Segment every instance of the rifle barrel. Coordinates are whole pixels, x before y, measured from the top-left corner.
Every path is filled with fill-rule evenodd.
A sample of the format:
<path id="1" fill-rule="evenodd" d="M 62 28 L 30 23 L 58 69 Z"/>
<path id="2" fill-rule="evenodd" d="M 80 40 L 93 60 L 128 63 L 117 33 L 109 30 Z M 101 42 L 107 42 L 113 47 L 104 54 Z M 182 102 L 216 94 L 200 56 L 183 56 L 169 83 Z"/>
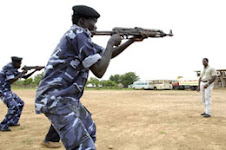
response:
<path id="1" fill-rule="evenodd" d="M 35 69 L 39 67 L 43 69 L 44 68 L 46 67 L 44 66 L 25 66 L 21 69 L 24 70 L 28 70 Z"/>
<path id="2" fill-rule="evenodd" d="M 91 31 L 92 35 L 112 35 L 116 33 L 112 31 Z"/>

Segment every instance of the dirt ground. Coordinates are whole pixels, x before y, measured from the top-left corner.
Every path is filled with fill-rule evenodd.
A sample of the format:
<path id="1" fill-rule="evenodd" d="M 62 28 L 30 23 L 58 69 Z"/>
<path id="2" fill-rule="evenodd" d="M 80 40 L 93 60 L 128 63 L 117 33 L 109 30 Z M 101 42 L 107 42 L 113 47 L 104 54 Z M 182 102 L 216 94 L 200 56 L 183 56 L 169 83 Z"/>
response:
<path id="1" fill-rule="evenodd" d="M 200 115 L 203 111 L 200 93 L 193 91 L 176 91 L 170 90 L 164 91 L 142 90 L 86 90 L 81 101 L 89 110 L 92 114 L 97 126 L 97 137 L 96 146 L 98 150 L 184 150 L 226 150 L 226 89 L 215 89 L 213 93 L 212 118 L 204 118 Z M 34 104 L 35 90 L 14 90 L 25 102 L 25 106 L 20 121 L 21 126 L 17 127 L 11 127 L 12 132 L 0 132 L 0 150 L 47 150 L 47 148 L 43 148 L 40 144 L 48 130 L 50 123 L 44 115 L 37 115 L 34 111 Z M 7 110 L 3 103 L 0 101 L 0 120 L 2 120 Z M 64 150 L 63 146 L 57 150 Z"/>

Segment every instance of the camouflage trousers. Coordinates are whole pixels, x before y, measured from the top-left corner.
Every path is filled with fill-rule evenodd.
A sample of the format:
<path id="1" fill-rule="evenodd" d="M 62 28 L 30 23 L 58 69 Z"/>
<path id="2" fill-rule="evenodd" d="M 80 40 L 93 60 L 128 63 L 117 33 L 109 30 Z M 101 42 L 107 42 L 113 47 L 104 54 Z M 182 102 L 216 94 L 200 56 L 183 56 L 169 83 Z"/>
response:
<path id="1" fill-rule="evenodd" d="M 0 98 L 1 98 L 4 104 L 8 107 L 8 111 L 0 125 L 1 125 L 2 128 L 6 127 L 6 129 L 9 125 L 16 124 L 17 124 L 20 118 L 24 104 L 24 103 L 16 94 L 11 91 L 5 91 L 7 92 L 3 92 Z"/>
<path id="2" fill-rule="evenodd" d="M 66 149 L 67 150 L 96 150 L 95 144 L 94 144 L 96 140 L 96 127 L 94 122 L 91 117 L 91 115 L 87 109 L 86 110 L 85 106 L 80 103 L 79 103 L 78 107 L 73 110 L 69 113 L 64 115 L 52 114 L 45 114 L 51 122 L 53 126 L 58 133 L 63 144 Z"/>

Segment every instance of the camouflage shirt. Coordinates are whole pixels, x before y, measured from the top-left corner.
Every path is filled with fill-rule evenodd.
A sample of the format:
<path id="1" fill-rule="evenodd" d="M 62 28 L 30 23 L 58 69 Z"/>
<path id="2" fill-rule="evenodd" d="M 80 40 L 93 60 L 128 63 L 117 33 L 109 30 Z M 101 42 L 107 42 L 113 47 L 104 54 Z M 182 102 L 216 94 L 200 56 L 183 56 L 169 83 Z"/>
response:
<path id="1" fill-rule="evenodd" d="M 0 93 L 2 92 L 9 91 L 11 90 L 11 86 L 9 80 L 13 79 L 19 74 L 21 73 L 14 67 L 12 63 L 9 63 L 3 67 L 0 73 Z"/>
<path id="2" fill-rule="evenodd" d="M 95 44 L 91 40 L 91 34 L 89 30 L 73 25 L 63 36 L 58 45 L 51 56 L 45 68 L 42 80 L 40 82 L 38 89 L 37 88 L 35 103 L 36 113 L 66 114 L 70 112 L 72 107 L 77 107 L 79 100 L 83 93 L 84 87 L 87 81 L 89 71 L 89 67 L 96 63 L 101 57 L 104 51 L 103 48 Z"/>

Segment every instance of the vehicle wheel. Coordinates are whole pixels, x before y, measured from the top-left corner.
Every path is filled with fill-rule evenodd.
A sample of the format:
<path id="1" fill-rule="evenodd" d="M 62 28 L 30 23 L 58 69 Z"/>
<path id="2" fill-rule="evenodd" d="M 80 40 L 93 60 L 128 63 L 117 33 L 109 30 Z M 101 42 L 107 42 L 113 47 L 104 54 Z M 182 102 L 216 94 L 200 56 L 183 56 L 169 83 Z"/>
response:
<path id="1" fill-rule="evenodd" d="M 196 89 L 192 86 L 190 86 L 190 90 L 192 90 L 192 91 Z"/>
<path id="2" fill-rule="evenodd" d="M 175 90 L 179 90 L 179 86 L 174 86 L 173 89 Z"/>
<path id="3" fill-rule="evenodd" d="M 180 90 L 184 90 L 186 88 L 184 86 L 180 86 L 179 88 Z"/>

